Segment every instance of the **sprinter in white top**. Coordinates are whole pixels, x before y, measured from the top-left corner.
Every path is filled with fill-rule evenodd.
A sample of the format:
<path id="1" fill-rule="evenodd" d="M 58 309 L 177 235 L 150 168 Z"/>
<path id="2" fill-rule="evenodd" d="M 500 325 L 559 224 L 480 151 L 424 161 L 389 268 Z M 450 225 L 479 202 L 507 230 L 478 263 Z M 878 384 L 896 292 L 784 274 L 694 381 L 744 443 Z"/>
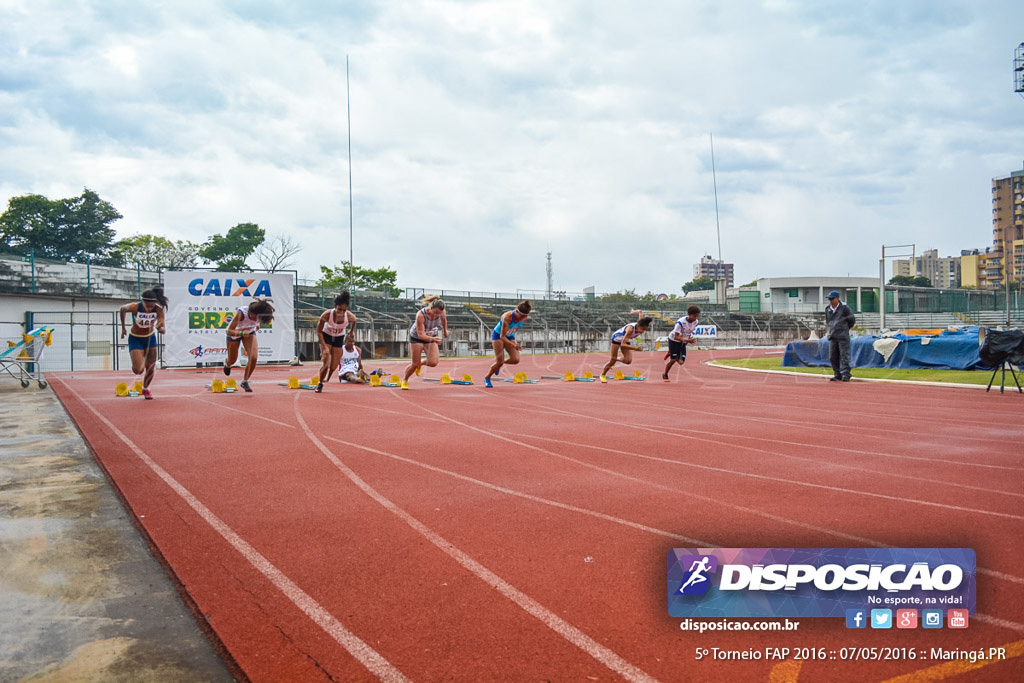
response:
<path id="1" fill-rule="evenodd" d="M 411 362 L 405 371 L 401 388 L 407 391 L 409 377 L 414 373 L 420 376 L 423 363 L 422 356 L 426 353 L 426 365 L 433 368 L 439 363 L 440 347 L 448 333 L 447 321 L 444 302 L 438 295 L 426 295 L 420 302 L 422 307 L 418 312 L 409 332 Z"/>
<path id="2" fill-rule="evenodd" d="M 637 314 L 637 322 L 625 325 L 612 334 L 610 346 L 610 358 L 602 370 L 600 376 L 600 382 L 607 383 L 606 375 L 618 361 L 628 365 L 632 363 L 632 351 L 642 351 L 642 347 L 629 344 L 630 340 L 638 337 L 649 329 L 653 318 L 644 315 L 643 310 L 632 309 L 629 314 Z"/>
<path id="3" fill-rule="evenodd" d="M 699 324 L 698 317 L 700 309 L 697 305 L 690 305 L 687 310 L 687 315 L 678 319 L 673 329 L 668 336 L 668 343 L 669 349 L 666 355 L 667 362 L 663 374 L 663 381 L 670 381 L 669 372 L 673 365 L 678 364 L 682 365 L 686 359 L 686 345 L 696 343 L 694 332 Z"/>
<path id="4" fill-rule="evenodd" d="M 256 299 L 247 306 L 238 309 L 232 318 L 227 331 L 227 355 L 223 369 L 225 375 L 230 375 L 232 367 L 238 358 L 240 347 L 244 347 L 247 358 L 243 379 L 239 385 L 245 392 L 253 392 L 249 381 L 257 365 L 258 359 L 258 345 L 256 336 L 261 325 L 269 325 L 273 322 L 274 308 L 270 300 Z"/>
<path id="5" fill-rule="evenodd" d="M 339 365 L 341 361 L 343 348 L 347 339 L 354 339 L 354 330 L 356 322 L 356 317 L 349 309 L 351 297 L 349 291 L 343 291 L 334 299 L 334 308 L 324 311 L 320 317 L 317 327 L 322 363 L 319 373 L 319 382 L 316 389 L 316 393 L 321 393 L 325 384 Z"/>

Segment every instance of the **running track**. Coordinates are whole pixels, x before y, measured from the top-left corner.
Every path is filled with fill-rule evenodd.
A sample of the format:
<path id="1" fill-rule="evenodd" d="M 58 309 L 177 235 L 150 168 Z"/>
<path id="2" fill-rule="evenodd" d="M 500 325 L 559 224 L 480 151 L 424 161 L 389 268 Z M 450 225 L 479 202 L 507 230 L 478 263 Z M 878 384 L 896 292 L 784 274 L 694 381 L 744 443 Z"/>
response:
<path id="1" fill-rule="evenodd" d="M 706 366 L 701 361 L 753 352 L 694 352 L 670 384 L 660 381 L 661 353 L 642 353 L 627 371 L 644 370 L 648 381 L 482 385 L 486 360 L 445 359 L 423 377 L 472 373 L 477 386 L 444 386 L 413 378 L 410 390 L 328 384 L 323 395 L 278 386 L 292 374 L 307 382 L 317 367 L 258 369 L 252 394 L 214 395 L 205 388 L 220 372 L 164 371 L 157 373 L 154 402 L 113 396 L 125 373 L 52 374 L 51 383 L 159 554 L 223 645 L 239 674 L 254 681 L 385 680 L 389 681 L 824 680 L 1024 680 L 1024 396 L 968 389 L 859 382 L 837 384 L 815 377 L 751 373 Z M 804 619 L 797 632 L 682 632 L 664 605 L 666 554 L 671 547 L 845 547 L 851 546 L 973 547 L 978 557 L 978 613 L 965 631 L 854 631 L 837 619 Z M 1003 662 L 696 661 L 696 648 L 846 647 L 861 646 L 969 649 L 1005 646 L 1010 658 Z M 527 356 L 519 367 L 531 377 L 598 370 L 605 356 Z"/>

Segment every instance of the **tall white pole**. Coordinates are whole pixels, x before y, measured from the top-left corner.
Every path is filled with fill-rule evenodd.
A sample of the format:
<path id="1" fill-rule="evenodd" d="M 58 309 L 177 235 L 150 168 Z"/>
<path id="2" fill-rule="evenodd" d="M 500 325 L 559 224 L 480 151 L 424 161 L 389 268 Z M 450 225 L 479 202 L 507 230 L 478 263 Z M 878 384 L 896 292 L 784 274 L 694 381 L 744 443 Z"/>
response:
<path id="1" fill-rule="evenodd" d="M 353 238 L 353 208 L 352 185 L 352 162 L 351 139 L 351 117 L 350 98 L 349 75 L 349 62 L 348 55 L 346 55 L 346 93 L 347 109 L 348 131 L 348 162 L 349 182 L 350 236 L 350 250 L 349 269 L 348 288 L 350 292 L 353 285 L 354 261 Z"/>
<path id="2" fill-rule="evenodd" d="M 720 234 L 719 212 L 717 192 L 717 184 L 715 168 L 713 144 L 713 134 L 709 133 L 711 152 L 711 156 L 713 175 L 713 181 L 716 216 L 716 229 L 718 248 L 718 256 L 719 264 L 724 268 L 722 261 L 722 256 Z"/>

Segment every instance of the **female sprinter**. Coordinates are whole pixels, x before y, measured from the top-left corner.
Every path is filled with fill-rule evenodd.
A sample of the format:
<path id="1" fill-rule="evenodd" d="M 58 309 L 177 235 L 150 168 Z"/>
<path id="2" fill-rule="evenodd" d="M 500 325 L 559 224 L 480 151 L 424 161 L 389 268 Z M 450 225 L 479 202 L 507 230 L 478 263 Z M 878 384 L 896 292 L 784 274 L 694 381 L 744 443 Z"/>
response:
<path id="1" fill-rule="evenodd" d="M 521 345 L 515 339 L 515 332 L 527 320 L 532 309 L 532 303 L 528 300 L 522 300 L 516 308 L 503 314 L 492 332 L 492 345 L 496 359 L 484 380 L 485 386 L 489 388 L 493 387 L 490 378 L 494 375 L 499 373 L 502 366 L 506 363 L 514 365 L 520 363 L 520 353 Z M 504 358 L 506 351 L 509 359 Z"/>
<path id="2" fill-rule="evenodd" d="M 256 335 L 261 324 L 268 324 L 273 321 L 274 309 L 270 301 L 256 299 L 247 306 L 239 308 L 233 317 L 227 330 L 227 357 L 225 361 L 223 370 L 225 375 L 230 375 L 232 367 L 238 357 L 240 346 L 244 346 L 248 360 L 240 387 L 247 392 L 253 392 L 248 382 L 255 369 L 258 361 L 258 346 Z"/>
<path id="3" fill-rule="evenodd" d="M 635 313 L 638 317 L 637 322 L 625 325 L 614 332 L 611 339 L 611 354 L 609 362 L 605 365 L 601 372 L 600 381 L 606 384 L 608 371 L 620 360 L 627 365 L 632 362 L 632 351 L 642 351 L 642 347 L 630 345 L 629 341 L 649 329 L 652 321 L 652 317 L 643 317 L 643 310 L 630 310 L 631 314 Z M 621 349 L 621 358 L 618 357 Z"/>
<path id="4" fill-rule="evenodd" d="M 422 298 L 420 302 L 423 307 L 417 312 L 415 321 L 410 329 L 409 338 L 412 363 L 406 368 L 401 386 L 404 391 L 408 389 L 408 379 L 413 373 L 420 374 L 422 365 L 422 353 L 426 352 L 426 366 L 435 367 L 439 361 L 439 346 L 448 335 L 447 321 L 444 302 L 438 295 L 429 295 Z"/>
<path id="5" fill-rule="evenodd" d="M 169 300 L 163 295 L 163 286 L 157 286 L 143 292 L 140 301 L 124 305 L 119 310 L 122 329 L 122 339 L 128 334 L 128 344 L 132 365 L 132 371 L 136 376 L 144 373 L 142 395 L 150 401 L 153 397 L 149 387 L 154 377 L 157 358 L 157 349 L 156 332 L 163 334 L 165 330 L 165 309 Z M 126 326 L 126 313 L 133 313 L 133 323 L 129 334 Z"/>
<path id="6" fill-rule="evenodd" d="M 349 310 L 350 300 L 350 295 L 349 291 L 344 291 L 334 299 L 334 308 L 324 311 L 319 320 L 317 328 L 317 332 L 320 342 L 322 364 L 319 373 L 319 382 L 316 389 L 317 393 L 321 393 L 324 385 L 330 379 L 331 375 L 341 362 L 342 350 L 347 337 L 353 339 L 356 316 Z"/>

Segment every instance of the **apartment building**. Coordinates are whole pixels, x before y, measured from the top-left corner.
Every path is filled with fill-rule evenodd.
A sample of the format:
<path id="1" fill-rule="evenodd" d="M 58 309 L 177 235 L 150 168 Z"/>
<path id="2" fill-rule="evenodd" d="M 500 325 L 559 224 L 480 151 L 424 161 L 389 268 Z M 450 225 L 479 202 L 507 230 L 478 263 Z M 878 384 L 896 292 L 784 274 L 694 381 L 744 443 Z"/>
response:
<path id="1" fill-rule="evenodd" d="M 1018 283 L 1024 281 L 1024 169 L 1010 173 L 1009 177 L 992 179 L 992 225 L 993 245 L 991 250 L 979 265 L 979 288 L 998 289 L 1005 287 L 1007 282 Z"/>
<path id="2" fill-rule="evenodd" d="M 721 260 L 713 259 L 710 255 L 706 255 L 701 258 L 699 263 L 693 266 L 694 279 L 706 277 L 716 280 L 725 279 L 727 288 L 734 287 L 734 264 L 725 262 Z"/>
<path id="3" fill-rule="evenodd" d="M 931 249 L 912 259 L 894 260 L 893 265 L 893 276 L 926 277 L 935 288 L 956 288 L 961 286 L 961 257 L 939 257 L 937 249 Z"/>

